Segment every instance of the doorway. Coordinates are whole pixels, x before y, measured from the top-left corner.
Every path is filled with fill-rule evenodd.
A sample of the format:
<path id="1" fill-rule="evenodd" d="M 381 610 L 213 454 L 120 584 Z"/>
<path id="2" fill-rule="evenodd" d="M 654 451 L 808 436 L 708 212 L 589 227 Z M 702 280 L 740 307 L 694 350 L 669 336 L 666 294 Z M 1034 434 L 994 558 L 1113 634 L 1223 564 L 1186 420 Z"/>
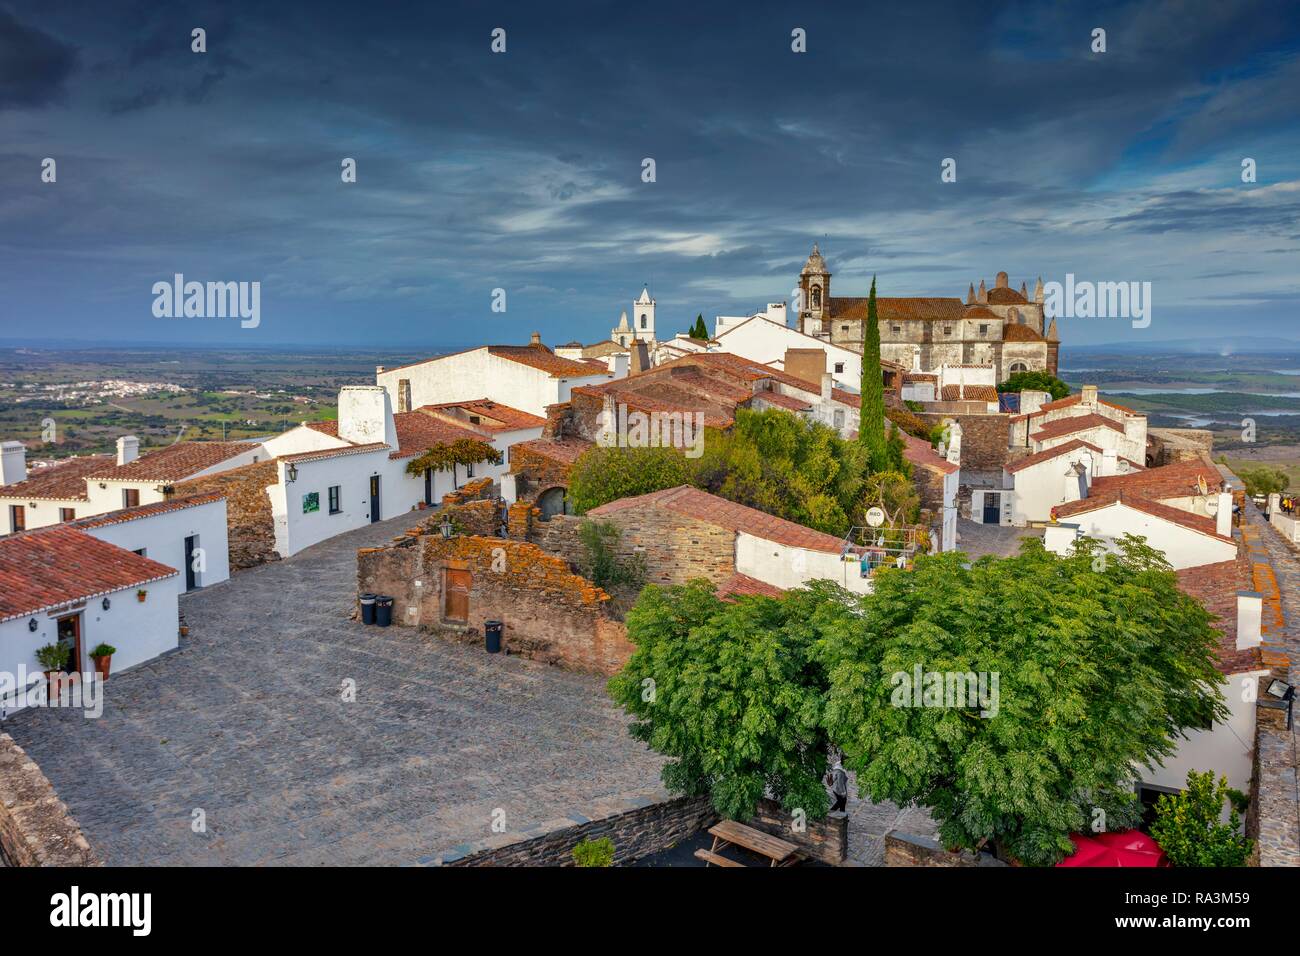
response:
<path id="1" fill-rule="evenodd" d="M 374 523 L 379 521 L 381 512 L 380 505 L 380 476 L 372 476 L 370 479 L 370 522 Z"/>
<path id="2" fill-rule="evenodd" d="M 433 502 L 433 473 L 432 469 L 425 469 L 424 474 L 424 501 L 427 506 L 432 506 Z"/>
<path id="3" fill-rule="evenodd" d="M 444 587 L 444 618 L 449 621 L 460 623 L 468 623 L 470 585 L 473 579 L 469 570 L 447 568 L 445 572 Z"/>
<path id="4" fill-rule="evenodd" d="M 184 538 L 184 550 L 185 572 L 186 591 L 192 591 L 198 586 L 197 575 L 194 566 L 194 562 L 197 539 L 196 534 Z"/>
<path id="5" fill-rule="evenodd" d="M 999 493 L 986 492 L 983 497 L 983 524 L 999 525 L 1001 505 Z"/>
<path id="6" fill-rule="evenodd" d="M 57 618 L 57 641 L 67 652 L 64 668 L 67 673 L 79 673 L 82 669 L 83 660 L 81 612 Z"/>

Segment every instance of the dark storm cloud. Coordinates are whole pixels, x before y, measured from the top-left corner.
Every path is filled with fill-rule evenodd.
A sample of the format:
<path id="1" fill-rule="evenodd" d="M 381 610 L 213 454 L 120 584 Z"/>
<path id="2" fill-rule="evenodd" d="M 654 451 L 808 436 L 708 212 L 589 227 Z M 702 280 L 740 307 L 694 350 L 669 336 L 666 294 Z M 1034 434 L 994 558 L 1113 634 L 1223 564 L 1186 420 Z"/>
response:
<path id="1" fill-rule="evenodd" d="M 77 53 L 73 47 L 28 24 L 22 22 L 0 7 L 0 109 L 40 107 L 58 100 L 63 94 L 65 85 L 77 67 Z"/>
<path id="2" fill-rule="evenodd" d="M 109 14 L 101 4 L 31 4 L 15 6 L 20 21 L 70 56 L 74 45 L 92 69 L 39 86 L 68 91 L 57 111 L 29 97 L 1 167 L 0 234 L 23 235 L 23 244 L 0 242 L 16 277 L 11 298 L 44 303 L 53 323 L 80 330 L 88 302 L 119 316 L 131 334 L 148 335 L 139 288 L 181 269 L 264 281 L 274 316 L 265 334 L 440 341 L 484 322 L 491 287 L 512 289 L 510 319 L 566 339 L 603 334 L 642 282 L 653 282 L 664 315 L 747 311 L 788 295 L 811 241 L 821 241 L 843 294 L 864 294 L 874 273 L 886 292 L 955 295 L 1004 267 L 1016 280 L 1071 270 L 1103 277 L 1119 269 L 1152 272 L 1166 289 L 1210 272 L 1260 288 L 1283 284 L 1285 252 L 1297 252 L 1298 129 L 1284 94 L 1296 75 L 1297 28 L 1282 3 L 1114 3 L 1083 10 L 1052 3 L 891 5 L 657 4 L 651 14 L 625 4 L 189 4 L 181 8 L 142 1 Z M 60 155 L 60 184 L 41 190 L 29 171 L 46 155 Z M 1240 184 L 1238 162 L 1248 154 L 1260 160 L 1260 183 Z M 1108 28 L 1108 53 L 1090 54 L 1090 29 Z M 508 53 L 490 54 L 489 31 L 507 27 Z M 807 29 L 808 54 L 789 53 L 790 29 Z M 339 183 L 342 157 L 358 160 L 358 183 Z M 939 183 L 942 158 L 958 160 L 958 183 Z M 208 30 L 208 54 L 190 52 L 192 27 Z M 657 183 L 640 182 L 643 158 L 655 158 Z M 515 339 L 532 330 L 509 324 L 488 327 Z"/>

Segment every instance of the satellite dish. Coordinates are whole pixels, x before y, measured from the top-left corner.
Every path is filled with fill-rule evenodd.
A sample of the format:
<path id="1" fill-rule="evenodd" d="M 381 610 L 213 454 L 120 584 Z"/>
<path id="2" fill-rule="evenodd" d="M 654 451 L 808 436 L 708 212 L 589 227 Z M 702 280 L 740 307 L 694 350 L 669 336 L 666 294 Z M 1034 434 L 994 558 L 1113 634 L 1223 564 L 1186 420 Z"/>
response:
<path id="1" fill-rule="evenodd" d="M 872 507 L 866 513 L 866 520 L 869 526 L 874 528 L 883 525 L 885 518 L 885 512 L 879 507 Z"/>
<path id="2" fill-rule="evenodd" d="M 1208 487 L 1204 475 L 1197 475 L 1197 487 L 1200 495 L 1205 496 L 1208 492 Z"/>

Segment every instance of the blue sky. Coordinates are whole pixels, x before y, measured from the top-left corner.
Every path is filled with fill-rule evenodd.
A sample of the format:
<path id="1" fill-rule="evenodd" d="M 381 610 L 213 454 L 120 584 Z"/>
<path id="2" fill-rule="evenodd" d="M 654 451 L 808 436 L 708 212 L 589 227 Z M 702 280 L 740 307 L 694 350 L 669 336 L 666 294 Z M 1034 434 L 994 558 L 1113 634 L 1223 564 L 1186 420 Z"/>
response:
<path id="1" fill-rule="evenodd" d="M 535 329 L 549 342 L 600 340 L 646 282 L 658 299 L 661 333 L 685 330 L 696 315 L 736 314 L 788 296 L 813 240 L 822 244 L 838 295 L 864 295 L 875 273 L 881 295 L 964 295 L 968 285 L 1006 269 L 1015 285 L 1035 278 L 1152 281 L 1153 324 L 1139 331 L 1120 319 L 1062 322 L 1067 344 L 1246 334 L 1300 337 L 1300 4 L 1219 2 L 945 4 L 455 3 L 37 3 L 0 1 L 0 337 L 135 343 L 403 347 L 525 341 Z M 155 319 L 151 285 L 178 272 L 197 280 L 261 282 L 263 320 L 255 330 L 226 319 Z M 207 30 L 207 54 L 190 52 L 191 28 Z M 358 160 L 358 182 L 340 182 L 342 158 Z M 58 182 L 40 182 L 42 158 L 57 159 Z M 1107 30 L 1107 53 L 1090 52 L 1092 28 Z M 1258 182 L 1241 183 L 1242 158 L 1257 161 Z M 807 30 L 807 53 L 790 52 L 793 28 Z M 956 158 L 957 183 L 940 182 L 940 163 Z M 506 29 L 506 53 L 490 52 L 493 28 Z M 506 289 L 507 312 L 491 312 L 492 289 Z M 655 158 L 657 182 L 641 182 L 643 158 Z"/>

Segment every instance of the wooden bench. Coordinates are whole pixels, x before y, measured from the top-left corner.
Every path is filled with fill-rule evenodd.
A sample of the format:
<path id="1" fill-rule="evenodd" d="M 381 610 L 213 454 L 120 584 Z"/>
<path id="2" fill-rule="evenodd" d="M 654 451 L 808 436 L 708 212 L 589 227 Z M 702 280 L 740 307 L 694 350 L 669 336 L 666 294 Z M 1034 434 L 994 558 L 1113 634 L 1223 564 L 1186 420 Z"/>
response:
<path id="1" fill-rule="evenodd" d="M 771 866 L 788 866 L 799 862 L 802 857 L 802 851 L 798 845 L 732 820 L 725 820 L 709 828 L 708 832 L 715 838 L 711 850 L 712 856 L 729 845 L 737 845 L 768 858 L 771 862 Z"/>
<path id="2" fill-rule="evenodd" d="M 694 851 L 694 856 L 705 861 L 706 865 L 713 864 L 726 867 L 744 867 L 745 864 L 730 859 L 702 848 Z"/>

